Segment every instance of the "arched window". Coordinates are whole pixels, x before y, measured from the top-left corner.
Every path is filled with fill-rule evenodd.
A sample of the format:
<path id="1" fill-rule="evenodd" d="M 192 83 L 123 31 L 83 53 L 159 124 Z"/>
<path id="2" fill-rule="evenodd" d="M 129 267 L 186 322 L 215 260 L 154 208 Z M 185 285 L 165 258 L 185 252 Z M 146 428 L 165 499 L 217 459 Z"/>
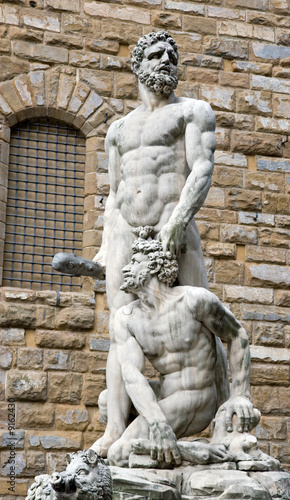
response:
<path id="1" fill-rule="evenodd" d="M 17 287 L 36 289 L 50 289 L 68 291 L 73 289 L 77 290 L 81 285 L 80 278 L 60 275 L 51 268 L 52 256 L 58 252 L 73 252 L 80 255 L 82 250 L 83 220 L 83 197 L 85 154 L 85 138 L 79 134 L 77 130 L 65 124 L 46 119 L 36 119 L 20 123 L 12 128 L 11 133 L 5 242 L 4 255 L 3 285 Z"/>

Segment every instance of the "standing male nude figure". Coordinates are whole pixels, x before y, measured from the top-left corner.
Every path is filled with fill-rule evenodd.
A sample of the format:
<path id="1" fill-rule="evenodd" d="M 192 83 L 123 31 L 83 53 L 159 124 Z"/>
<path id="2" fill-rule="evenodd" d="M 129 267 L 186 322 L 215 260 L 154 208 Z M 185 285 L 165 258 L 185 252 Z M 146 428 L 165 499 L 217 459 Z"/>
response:
<path id="1" fill-rule="evenodd" d="M 152 235 L 162 241 L 163 249 L 177 255 L 179 267 L 178 281 L 179 285 L 189 285 L 208 288 L 207 277 L 200 244 L 200 237 L 193 217 L 205 201 L 211 182 L 213 167 L 213 156 L 216 144 L 214 132 L 215 128 L 215 118 L 212 109 L 206 102 L 193 99 L 176 97 L 174 91 L 177 85 L 177 47 L 173 39 L 164 31 L 150 34 L 140 39 L 132 53 L 132 68 L 139 80 L 139 87 L 142 103 L 138 108 L 110 126 L 106 139 L 106 150 L 109 160 L 110 191 L 105 210 L 105 221 L 102 246 L 94 261 L 101 263 L 106 271 L 108 305 L 111 311 L 110 330 L 111 343 L 107 366 L 107 426 L 104 436 L 91 447 L 102 456 L 106 456 L 109 448 L 123 433 L 126 426 L 131 403 L 124 386 L 116 353 L 116 344 L 113 327 L 114 314 L 122 306 L 134 300 L 134 295 L 125 293 L 119 288 L 122 284 L 122 268 L 130 261 L 132 244 L 135 238 L 134 229 L 140 226 L 152 226 L 154 231 Z M 216 371 L 220 379 L 220 403 L 228 398 L 228 387 L 224 376 L 226 369 L 221 344 L 217 342 L 219 367 Z"/>

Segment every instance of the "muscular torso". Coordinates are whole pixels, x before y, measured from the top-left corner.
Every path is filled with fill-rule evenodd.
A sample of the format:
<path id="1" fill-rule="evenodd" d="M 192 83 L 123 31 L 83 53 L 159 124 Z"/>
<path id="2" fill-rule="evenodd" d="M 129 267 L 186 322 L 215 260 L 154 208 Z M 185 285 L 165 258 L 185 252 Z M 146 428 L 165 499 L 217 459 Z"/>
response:
<path id="1" fill-rule="evenodd" d="M 159 309 L 155 314 L 141 309 L 139 301 L 135 302 L 128 320 L 129 332 L 134 336 L 141 347 L 145 355 L 150 361 L 155 369 L 159 371 L 161 378 L 161 398 L 167 397 L 179 391 L 201 391 L 214 385 L 216 356 L 216 346 L 213 334 L 201 323 L 195 317 L 194 312 L 190 311 L 186 304 L 186 290 L 184 292 L 168 300 L 165 307 Z"/>
<path id="2" fill-rule="evenodd" d="M 179 199 L 187 177 L 190 172 L 186 162 L 185 147 L 185 131 L 184 102 L 177 102 L 153 111 L 144 111 L 140 108 L 117 123 L 116 132 L 116 141 L 119 159 L 119 177 L 116 192 L 116 205 L 124 218 L 131 226 L 149 225 L 156 226 L 157 231 L 166 223 Z"/>

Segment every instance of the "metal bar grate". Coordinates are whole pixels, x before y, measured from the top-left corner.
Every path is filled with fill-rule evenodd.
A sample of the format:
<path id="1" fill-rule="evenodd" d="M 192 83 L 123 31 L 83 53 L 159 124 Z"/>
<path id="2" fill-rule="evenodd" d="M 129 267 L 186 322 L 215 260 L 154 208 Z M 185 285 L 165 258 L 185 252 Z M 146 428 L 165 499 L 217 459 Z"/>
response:
<path id="1" fill-rule="evenodd" d="M 3 286 L 69 291 L 81 287 L 80 278 L 61 275 L 52 269 L 51 262 L 53 255 L 58 252 L 73 252 L 80 255 L 82 250 L 83 198 L 85 151 L 85 139 L 73 128 L 52 120 L 40 119 L 21 123 L 12 128 L 11 132 L 6 229 L 4 256 Z"/>

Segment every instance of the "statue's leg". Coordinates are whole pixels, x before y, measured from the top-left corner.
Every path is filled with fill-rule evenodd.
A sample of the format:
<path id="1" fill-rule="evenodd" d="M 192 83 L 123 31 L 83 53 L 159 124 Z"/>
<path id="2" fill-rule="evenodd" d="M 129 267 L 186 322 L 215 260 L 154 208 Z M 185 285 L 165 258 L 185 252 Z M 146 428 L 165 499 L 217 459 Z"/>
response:
<path id="1" fill-rule="evenodd" d="M 110 235 L 110 240 L 107 258 L 106 272 L 107 294 L 108 303 L 110 308 L 110 347 L 108 356 L 106 373 L 107 389 L 107 426 L 103 437 L 96 441 L 91 447 L 102 457 L 107 457 L 107 452 L 110 447 L 122 434 L 126 428 L 131 405 L 131 402 L 126 391 L 116 353 L 116 348 L 113 324 L 116 311 L 121 307 L 133 301 L 135 297 L 120 290 L 123 280 L 122 269 L 130 260 L 132 252 L 131 247 L 135 237 L 132 233 L 131 229 L 120 215 Z"/>

